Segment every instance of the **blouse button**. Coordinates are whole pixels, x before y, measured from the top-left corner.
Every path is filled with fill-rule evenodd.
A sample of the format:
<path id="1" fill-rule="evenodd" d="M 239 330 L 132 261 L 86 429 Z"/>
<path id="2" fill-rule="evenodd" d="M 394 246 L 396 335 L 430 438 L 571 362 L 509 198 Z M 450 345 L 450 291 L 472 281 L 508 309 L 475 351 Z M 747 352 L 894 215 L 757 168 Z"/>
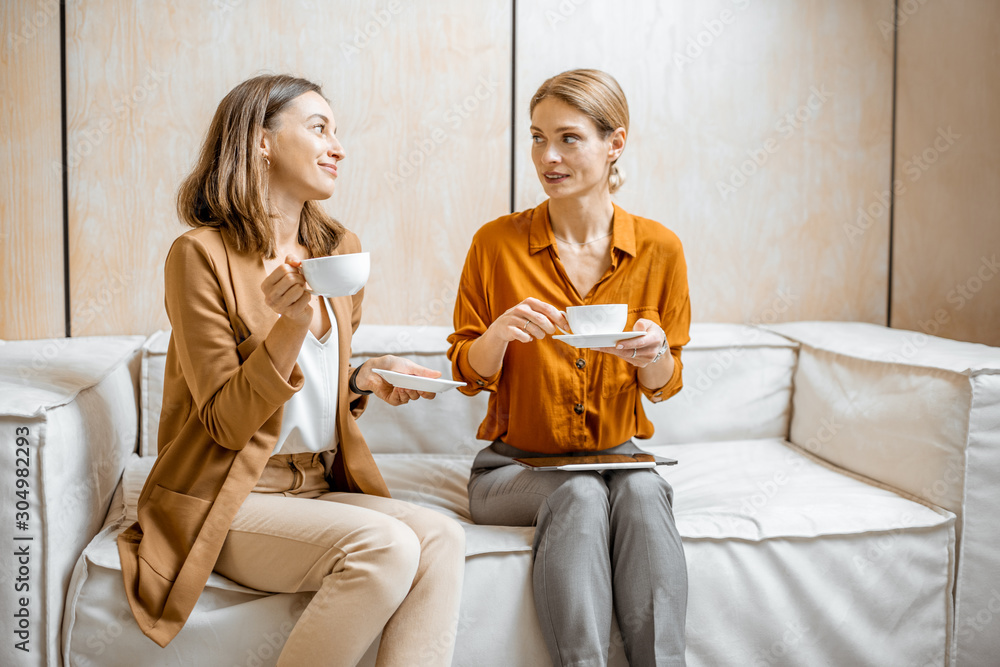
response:
<path id="1" fill-rule="evenodd" d="M 584 411 L 584 407 L 582 403 L 578 403 L 574 406 L 574 410 L 577 415 L 582 414 Z"/>
<path id="2" fill-rule="evenodd" d="M 583 369 L 586 365 L 586 361 L 582 358 L 580 358 L 576 360 L 575 364 L 578 369 Z"/>
<path id="3" fill-rule="evenodd" d="M 481 386 L 479 387 L 485 386 L 486 383 L 482 380 L 476 380 L 476 382 L 477 386 Z"/>

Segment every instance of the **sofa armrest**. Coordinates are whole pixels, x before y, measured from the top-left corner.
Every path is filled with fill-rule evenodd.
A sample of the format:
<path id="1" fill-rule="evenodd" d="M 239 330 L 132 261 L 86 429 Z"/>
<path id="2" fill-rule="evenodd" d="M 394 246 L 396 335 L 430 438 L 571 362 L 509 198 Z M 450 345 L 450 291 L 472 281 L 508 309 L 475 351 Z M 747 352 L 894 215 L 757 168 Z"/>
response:
<path id="1" fill-rule="evenodd" d="M 920 333 L 858 323 L 805 322 L 776 325 L 768 328 L 800 343 L 799 362 L 794 375 L 793 411 L 789 440 L 819 457 L 956 514 L 957 566 L 955 595 L 957 664 L 988 664 L 1000 653 L 1000 633 L 986 631 L 981 619 L 1000 610 L 1000 586 L 995 575 L 1000 569 L 1000 534 L 995 529 L 995 517 L 1000 514 L 1000 494 L 995 487 L 1000 475 L 1000 348 L 942 339 Z M 908 518 L 900 516 L 901 528 Z"/>
<path id="2" fill-rule="evenodd" d="M 66 590 L 76 560 L 102 524 L 126 462 L 137 443 L 137 406 L 138 350 L 144 338 L 138 336 L 78 338 L 8 342 L 0 347 L 0 468 L 6 472 L 0 479 L 0 496 L 6 509 L 9 540 L 0 557 L 0 606 L 13 616 L 15 636 L 0 647 L 0 663 L 8 665 L 60 664 L 59 637 Z"/>

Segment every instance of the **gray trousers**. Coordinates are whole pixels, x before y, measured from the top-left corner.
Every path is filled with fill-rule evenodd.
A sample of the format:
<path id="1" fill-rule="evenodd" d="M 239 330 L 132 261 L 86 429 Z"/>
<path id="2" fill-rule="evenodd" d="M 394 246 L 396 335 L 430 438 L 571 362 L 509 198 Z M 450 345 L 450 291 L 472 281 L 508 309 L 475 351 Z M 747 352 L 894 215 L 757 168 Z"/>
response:
<path id="1" fill-rule="evenodd" d="M 684 665 L 687 576 L 684 552 L 672 515 L 672 488 L 654 470 L 626 470 L 599 472 L 530 471 L 512 463 L 511 459 L 544 455 L 522 451 L 498 440 L 477 455 L 469 482 L 470 513 L 477 524 L 536 526 L 533 548 L 533 589 L 537 614 L 553 663 L 558 666 L 607 665 L 613 609 L 617 617 L 627 658 L 633 667 Z M 627 454 L 641 451 L 630 441 L 601 454 Z"/>

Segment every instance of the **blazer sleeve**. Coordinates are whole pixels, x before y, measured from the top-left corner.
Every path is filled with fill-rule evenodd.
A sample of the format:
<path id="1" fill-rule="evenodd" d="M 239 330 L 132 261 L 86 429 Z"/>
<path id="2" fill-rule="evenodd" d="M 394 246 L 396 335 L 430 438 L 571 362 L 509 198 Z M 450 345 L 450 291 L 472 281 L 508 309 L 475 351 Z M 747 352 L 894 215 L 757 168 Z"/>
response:
<path id="1" fill-rule="evenodd" d="M 288 381 L 278 372 L 264 345 L 258 343 L 243 363 L 218 277 L 218 268 L 203 243 L 185 234 L 174 241 L 165 263 L 165 305 L 172 328 L 172 344 L 186 384 L 198 412 L 199 418 L 214 441 L 228 449 L 241 450 L 262 426 L 303 384 L 301 370 L 296 366 Z"/>

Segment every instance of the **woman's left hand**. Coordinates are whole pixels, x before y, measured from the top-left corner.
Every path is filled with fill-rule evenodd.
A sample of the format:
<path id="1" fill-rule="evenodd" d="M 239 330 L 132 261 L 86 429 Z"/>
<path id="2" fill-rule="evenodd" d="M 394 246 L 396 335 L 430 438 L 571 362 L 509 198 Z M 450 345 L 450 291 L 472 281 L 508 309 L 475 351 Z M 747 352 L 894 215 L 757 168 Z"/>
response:
<path id="1" fill-rule="evenodd" d="M 419 365 L 409 360 L 391 355 L 384 356 L 370 359 L 364 362 L 356 378 L 356 386 L 362 390 L 371 390 L 379 398 L 393 406 L 403 405 L 411 400 L 415 400 L 421 398 L 434 399 L 436 394 L 432 392 L 422 392 L 393 386 L 380 376 L 372 371 L 372 369 L 388 370 L 400 373 L 431 378 L 437 378 L 441 376 L 440 372 Z"/>
<path id="2" fill-rule="evenodd" d="M 599 351 L 614 355 L 639 368 L 644 368 L 651 364 L 666 341 L 666 335 L 662 328 L 653 321 L 646 319 L 638 319 L 632 330 L 645 332 L 643 336 L 621 341 L 614 347 L 595 348 Z"/>

